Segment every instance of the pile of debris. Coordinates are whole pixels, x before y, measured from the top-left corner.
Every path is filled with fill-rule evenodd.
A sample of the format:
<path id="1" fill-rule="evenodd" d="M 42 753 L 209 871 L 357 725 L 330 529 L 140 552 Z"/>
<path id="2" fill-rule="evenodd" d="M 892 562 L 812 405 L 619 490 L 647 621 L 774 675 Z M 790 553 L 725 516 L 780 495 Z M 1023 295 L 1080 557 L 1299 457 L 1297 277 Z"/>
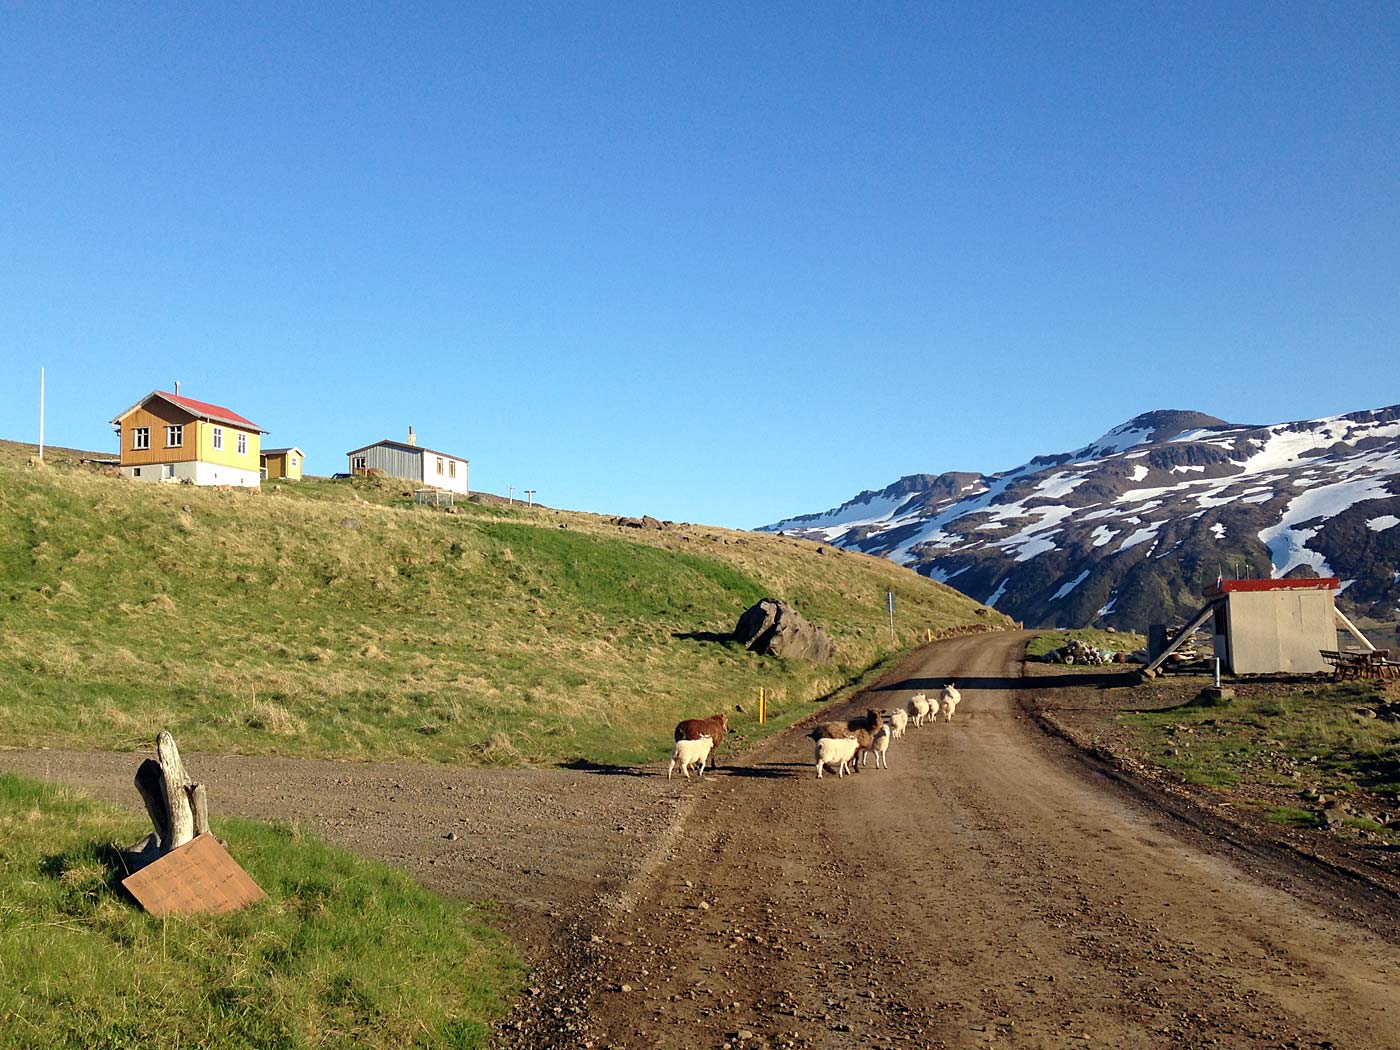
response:
<path id="1" fill-rule="evenodd" d="M 1046 654 L 1043 658 L 1045 662 L 1072 665 L 1078 664 L 1099 665 L 1115 662 L 1117 655 L 1113 650 L 1096 648 L 1079 639 L 1071 639 L 1067 644 Z"/>

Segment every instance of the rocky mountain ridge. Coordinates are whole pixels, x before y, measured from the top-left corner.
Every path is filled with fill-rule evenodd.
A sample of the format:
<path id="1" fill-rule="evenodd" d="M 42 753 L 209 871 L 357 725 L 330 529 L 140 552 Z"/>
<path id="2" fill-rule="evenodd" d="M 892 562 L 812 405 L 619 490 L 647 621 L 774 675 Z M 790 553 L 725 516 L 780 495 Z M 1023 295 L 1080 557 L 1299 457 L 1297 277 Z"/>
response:
<path id="1" fill-rule="evenodd" d="M 826 512 L 797 516 L 763 527 L 891 558 L 1031 625 L 1098 624 L 1137 628 L 1182 617 L 1199 606 L 1201 591 L 1221 574 L 1227 577 L 1339 576 L 1342 608 L 1392 622 L 1400 613 L 1400 422 L 1400 405 L 1314 420 L 1259 426 L 1232 424 L 1196 411 L 1166 410 L 1141 414 L 1074 452 L 1036 457 L 1018 468 L 995 474 L 960 472 L 911 475 Z"/>

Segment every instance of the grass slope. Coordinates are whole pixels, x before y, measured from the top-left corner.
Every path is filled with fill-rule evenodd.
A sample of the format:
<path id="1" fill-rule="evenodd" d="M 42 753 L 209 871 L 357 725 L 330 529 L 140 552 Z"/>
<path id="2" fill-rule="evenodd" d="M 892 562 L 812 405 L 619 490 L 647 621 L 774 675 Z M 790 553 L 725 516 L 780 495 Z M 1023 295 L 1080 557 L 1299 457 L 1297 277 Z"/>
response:
<path id="1" fill-rule="evenodd" d="M 502 936 L 488 928 L 474 908 L 424 891 L 408 877 L 283 828 L 230 818 L 214 820 L 236 858 L 270 895 L 268 900 L 231 915 L 157 919 L 138 909 L 122 891 L 109 843 L 135 841 L 146 830 L 141 819 L 98 804 L 74 792 L 0 774 L 0 1046 L 22 1048 L 167 1048 L 202 1046 L 271 1048 L 332 1047 L 483 1047 L 488 1043 L 490 1021 L 502 1013 L 521 982 L 522 965 Z"/>
<path id="2" fill-rule="evenodd" d="M 1274 822 L 1311 827 L 1320 824 L 1319 811 L 1297 806 L 1296 799 L 1321 796 L 1346 799 L 1362 810 L 1394 814 L 1400 803 L 1400 724 L 1360 714 L 1386 702 L 1385 691 L 1380 683 L 1350 682 L 1271 694 L 1261 685 L 1262 695 L 1243 696 L 1226 703 L 1194 702 L 1180 707 L 1120 715 L 1120 720 L 1144 754 L 1194 785 L 1233 792 L 1242 804 L 1260 808 Z M 1400 828 L 1387 828 L 1372 819 L 1355 818 L 1347 823 L 1388 843 L 1400 843 Z"/>
<path id="3" fill-rule="evenodd" d="M 878 661 L 919 642 L 926 629 L 1005 621 L 962 595 L 883 560 L 786 538 L 689 525 L 658 531 L 622 530 L 606 518 L 537 508 L 463 505 L 456 515 L 410 506 L 398 483 L 379 479 L 273 484 L 259 492 L 134 483 L 55 456 L 47 466 L 32 466 L 22 445 L 0 450 L 0 745 L 121 748 L 146 745 L 159 729 L 171 729 L 186 749 L 481 763 L 586 759 L 625 762 L 658 758 L 676 719 L 746 705 L 766 686 L 778 725 Z M 745 607 L 766 594 L 786 599 L 833 634 L 838 662 L 822 668 L 759 657 L 723 640 Z M 883 602 L 887 587 L 898 596 L 899 642 L 891 645 Z"/>

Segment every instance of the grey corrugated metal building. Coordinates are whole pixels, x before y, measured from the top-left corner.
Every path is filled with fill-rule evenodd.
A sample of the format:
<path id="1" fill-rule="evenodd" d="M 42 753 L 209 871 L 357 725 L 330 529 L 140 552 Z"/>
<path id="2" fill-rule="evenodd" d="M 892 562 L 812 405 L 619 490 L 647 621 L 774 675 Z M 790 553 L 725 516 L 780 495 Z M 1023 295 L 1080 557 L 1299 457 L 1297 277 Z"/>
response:
<path id="1" fill-rule="evenodd" d="M 402 442 L 388 439 L 348 452 L 349 472 L 353 475 L 367 475 L 370 471 L 424 485 L 469 495 L 469 460 L 418 446 L 414 432 L 410 426 L 407 441 Z"/>

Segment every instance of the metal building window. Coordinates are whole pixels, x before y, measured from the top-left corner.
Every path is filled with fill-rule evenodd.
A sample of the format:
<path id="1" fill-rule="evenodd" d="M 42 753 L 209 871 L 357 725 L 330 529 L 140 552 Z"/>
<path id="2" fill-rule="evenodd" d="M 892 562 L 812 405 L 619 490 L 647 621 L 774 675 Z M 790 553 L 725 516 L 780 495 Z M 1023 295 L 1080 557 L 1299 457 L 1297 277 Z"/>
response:
<path id="1" fill-rule="evenodd" d="M 133 448 L 136 450 L 144 450 L 150 448 L 150 427 L 139 427 L 133 429 Z"/>

